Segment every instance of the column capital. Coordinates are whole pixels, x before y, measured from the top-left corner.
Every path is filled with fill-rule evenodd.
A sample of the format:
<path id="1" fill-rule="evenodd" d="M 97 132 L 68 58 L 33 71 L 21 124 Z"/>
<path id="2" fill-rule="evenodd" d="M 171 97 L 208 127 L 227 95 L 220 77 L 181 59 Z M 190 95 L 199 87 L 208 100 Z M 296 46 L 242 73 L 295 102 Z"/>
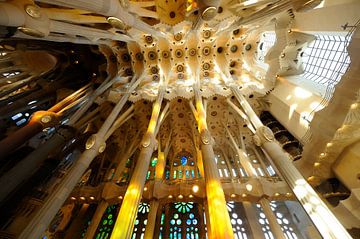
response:
<path id="1" fill-rule="evenodd" d="M 275 140 L 275 137 L 273 133 L 269 127 L 265 126 L 260 126 L 256 131 L 255 135 L 253 136 L 253 140 L 255 144 L 255 145 L 260 146 L 266 142 L 271 142 Z"/>
<path id="2" fill-rule="evenodd" d="M 141 142 L 140 147 L 141 149 L 144 148 L 152 147 L 153 150 L 157 150 L 158 146 L 158 142 L 154 134 L 155 133 L 146 132 Z"/>
<path id="3" fill-rule="evenodd" d="M 57 114 L 53 112 L 47 111 L 35 111 L 31 117 L 30 122 L 33 123 L 40 123 L 44 129 L 45 128 L 56 126 L 55 125 L 59 123 L 59 118 Z"/>

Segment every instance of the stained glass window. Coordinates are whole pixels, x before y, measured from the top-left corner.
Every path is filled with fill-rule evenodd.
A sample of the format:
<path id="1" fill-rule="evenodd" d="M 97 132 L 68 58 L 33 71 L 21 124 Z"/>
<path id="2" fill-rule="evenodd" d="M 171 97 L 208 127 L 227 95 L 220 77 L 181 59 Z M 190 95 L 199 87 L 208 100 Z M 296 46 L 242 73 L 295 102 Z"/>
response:
<path id="1" fill-rule="evenodd" d="M 97 231 L 95 235 L 95 239 L 105 239 L 110 238 L 111 232 L 112 232 L 115 221 L 116 215 L 118 210 L 118 205 L 112 205 L 108 207 L 105 212 L 97 229 Z"/>

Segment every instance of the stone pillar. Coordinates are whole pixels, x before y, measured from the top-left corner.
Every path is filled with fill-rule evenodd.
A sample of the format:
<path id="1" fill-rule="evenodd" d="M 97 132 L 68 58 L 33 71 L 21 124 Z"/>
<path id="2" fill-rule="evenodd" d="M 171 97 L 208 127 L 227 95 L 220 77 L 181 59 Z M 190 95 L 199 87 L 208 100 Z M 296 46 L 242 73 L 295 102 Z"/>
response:
<path id="1" fill-rule="evenodd" d="M 156 224 L 156 220 L 159 207 L 159 202 L 157 199 L 153 199 L 150 204 L 150 210 L 148 215 L 146 228 L 145 231 L 144 239 L 151 239 L 154 237 L 154 233 Z"/>
<path id="2" fill-rule="evenodd" d="M 256 210 L 253 206 L 251 202 L 245 201 L 242 203 L 243 205 L 247 220 L 248 220 L 248 224 L 250 227 L 252 234 L 252 238 L 257 239 L 264 239 L 264 234 L 262 230 L 261 226 L 258 220 L 258 215 L 257 217 L 255 209 Z"/>
<path id="3" fill-rule="evenodd" d="M 84 239 L 93 239 L 99 224 L 101 221 L 103 215 L 109 205 L 109 203 L 104 200 L 101 200 L 101 201 L 98 205 L 96 210 L 93 216 L 87 229 L 85 234 Z"/>
<path id="4" fill-rule="evenodd" d="M 269 203 L 270 203 L 268 199 L 264 198 L 261 198 L 259 201 L 260 204 L 263 209 L 263 211 L 265 215 L 268 220 L 269 224 L 269 226 L 273 234 L 276 239 L 286 239 L 285 235 L 284 234 L 281 229 L 280 225 L 278 224 L 277 219 L 273 212 Z"/>
<path id="5" fill-rule="evenodd" d="M 162 100 L 163 100 L 164 91 L 161 87 L 159 90 L 159 95 L 157 101 L 153 105 L 152 115 L 149 123 L 147 131 L 143 138 L 141 145 L 142 148 L 139 156 L 134 170 L 128 187 L 124 197 L 123 202 L 114 227 L 111 237 L 111 239 L 115 239 L 122 238 L 127 239 L 131 238 L 137 214 L 137 209 L 140 202 L 144 186 L 146 180 L 146 176 L 149 166 L 150 162 L 153 152 L 157 147 L 157 142 L 155 138 L 155 130 L 156 126 L 159 116 Z"/>
<path id="6" fill-rule="evenodd" d="M 76 215 L 75 217 L 71 223 L 70 227 L 66 232 L 64 239 L 80 238 L 82 232 L 81 230 L 83 229 L 82 226 L 84 223 L 87 211 L 89 207 L 89 204 L 86 204 L 86 203 L 82 205 L 80 210 Z"/>
<path id="7" fill-rule="evenodd" d="M 232 227 L 226 204 L 224 192 L 221 184 L 217 166 L 215 160 L 215 155 L 213 149 L 214 140 L 211 136 L 209 131 L 207 128 L 206 115 L 199 90 L 195 85 L 194 89 L 196 104 L 196 108 L 198 116 L 198 127 L 201 139 L 201 149 L 204 168 L 206 187 L 207 202 L 208 204 L 209 221 L 207 221 L 207 227 L 212 229 L 208 235 L 210 239 L 217 238 L 234 238 Z"/>
<path id="8" fill-rule="evenodd" d="M 256 133 L 254 136 L 254 141 L 256 145 L 264 148 L 264 149 L 271 158 L 277 168 L 294 193 L 294 194 L 302 205 L 323 237 L 332 239 L 341 238 L 346 238 L 350 239 L 352 238 L 347 231 L 341 224 L 326 205 L 317 194 L 292 163 L 290 155 L 286 153 L 275 139 L 274 135 L 268 127 L 264 126 L 250 105 L 242 94 L 238 91 L 236 87 L 232 87 L 233 93 L 237 98 L 251 122 L 256 127 Z"/>

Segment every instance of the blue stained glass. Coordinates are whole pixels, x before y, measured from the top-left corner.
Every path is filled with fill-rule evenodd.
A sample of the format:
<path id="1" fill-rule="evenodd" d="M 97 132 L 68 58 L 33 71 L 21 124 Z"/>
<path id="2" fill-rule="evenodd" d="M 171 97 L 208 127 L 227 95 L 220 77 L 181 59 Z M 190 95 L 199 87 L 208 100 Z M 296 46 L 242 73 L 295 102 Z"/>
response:
<path id="1" fill-rule="evenodd" d="M 166 179 L 170 179 L 170 172 L 168 169 L 165 173 L 165 177 Z"/>
<path id="2" fill-rule="evenodd" d="M 189 179 L 190 178 L 190 174 L 189 170 L 186 170 L 186 178 Z"/>
<path id="3" fill-rule="evenodd" d="M 193 178 L 195 178 L 195 174 L 194 170 L 191 170 L 192 179 Z"/>
<path id="4" fill-rule="evenodd" d="M 189 225 L 191 224 L 191 220 L 189 219 L 187 219 L 186 224 Z"/>
<path id="5" fill-rule="evenodd" d="M 181 156 L 181 162 L 182 166 L 185 166 L 187 163 L 188 158 L 185 156 Z"/>

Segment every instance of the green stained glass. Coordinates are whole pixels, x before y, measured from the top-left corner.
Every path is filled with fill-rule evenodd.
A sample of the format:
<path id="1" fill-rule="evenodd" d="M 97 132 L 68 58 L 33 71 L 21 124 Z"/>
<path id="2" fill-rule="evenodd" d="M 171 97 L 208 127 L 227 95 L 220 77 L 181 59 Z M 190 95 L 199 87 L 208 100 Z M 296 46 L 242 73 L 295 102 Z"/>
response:
<path id="1" fill-rule="evenodd" d="M 148 180 L 150 178 L 151 172 L 152 171 L 148 171 L 147 173 L 146 180 Z"/>
<path id="2" fill-rule="evenodd" d="M 194 170 L 191 170 L 192 179 L 193 178 L 195 178 L 195 174 Z"/>
<path id="3" fill-rule="evenodd" d="M 175 209 L 179 210 L 177 211 L 183 213 L 190 212 L 190 210 L 194 207 L 193 202 L 178 202 L 176 203 L 175 204 Z"/>
<path id="4" fill-rule="evenodd" d="M 189 179 L 190 178 L 190 174 L 189 170 L 186 170 L 186 178 Z"/>
<path id="5" fill-rule="evenodd" d="M 151 166 L 154 167 L 156 166 L 158 160 L 159 159 L 155 158 L 151 161 Z"/>
<path id="6" fill-rule="evenodd" d="M 181 179 L 182 177 L 182 170 L 178 170 L 178 178 Z"/>
<path id="7" fill-rule="evenodd" d="M 111 205 L 106 209 L 96 233 L 95 236 L 96 239 L 106 239 L 110 238 L 111 233 L 113 228 L 114 223 L 113 219 L 118 207 L 117 205 Z"/>
<path id="8" fill-rule="evenodd" d="M 165 224 L 164 223 L 165 217 L 165 213 L 162 213 L 161 218 L 161 225 Z"/>
<path id="9" fill-rule="evenodd" d="M 175 169 L 174 172 L 173 178 L 176 179 L 177 175 L 177 171 Z"/>

